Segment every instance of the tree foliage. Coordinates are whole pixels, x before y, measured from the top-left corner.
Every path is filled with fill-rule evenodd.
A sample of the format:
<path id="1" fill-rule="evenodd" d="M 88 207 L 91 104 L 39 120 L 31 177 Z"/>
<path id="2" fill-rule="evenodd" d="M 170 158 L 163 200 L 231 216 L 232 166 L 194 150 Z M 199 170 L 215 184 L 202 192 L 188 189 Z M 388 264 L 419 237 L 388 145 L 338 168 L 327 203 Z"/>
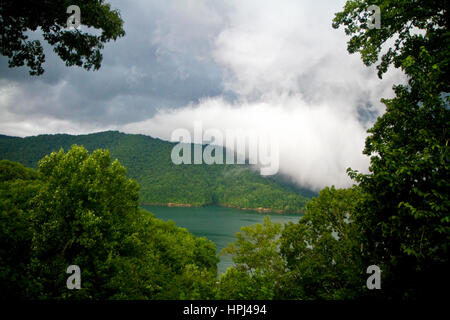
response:
<path id="1" fill-rule="evenodd" d="M 356 207 L 360 200 L 360 193 L 357 188 L 345 189 L 332 188 L 324 188 L 317 197 L 307 203 L 305 215 L 296 223 L 288 223 L 283 228 L 280 224 L 272 223 L 267 216 L 264 223 L 241 228 L 236 241 L 223 250 L 223 254 L 231 254 L 235 265 L 227 270 L 220 278 L 218 293 L 219 298 L 226 299 L 350 299 L 360 296 L 366 280 L 360 258 L 361 244 L 353 218 Z"/>
<path id="2" fill-rule="evenodd" d="M 111 9 L 110 5 L 102 0 L 89 1 L 81 0 L 48 0 L 44 1 L 38 0 L 2 0 L 0 10 L 0 28 L 1 36 L 0 53 L 9 58 L 9 67 L 28 65 L 30 75 L 41 75 L 44 71 L 42 65 L 45 61 L 45 57 L 42 44 L 39 40 L 29 40 L 29 32 L 41 31 L 44 39 L 50 44 L 61 59 L 69 66 L 81 66 L 88 70 L 92 69 L 96 70 L 100 68 L 102 59 L 101 51 L 106 42 L 124 36 L 123 22 L 118 11 Z M 78 5 L 81 11 L 81 25 L 87 28 L 96 29 L 96 33 L 80 30 L 68 30 L 67 21 L 70 15 L 65 12 L 70 5 Z"/>
<path id="3" fill-rule="evenodd" d="M 449 284 L 448 244 L 450 239 L 449 191 L 449 131 L 450 124 L 449 95 L 450 36 L 448 29 L 449 17 L 448 2 L 441 1 L 348 1 L 343 11 L 335 15 L 334 26 L 345 25 L 347 34 L 352 35 L 348 48 L 350 53 L 360 52 L 364 62 L 369 65 L 377 61 L 383 49 L 387 46 L 387 52 L 382 55 L 378 68 L 380 75 L 385 72 L 390 64 L 402 69 L 408 77 L 408 84 L 395 86 L 395 98 L 381 100 L 386 106 L 386 111 L 369 131 L 364 153 L 371 157 L 370 174 L 361 174 L 350 170 L 350 175 L 358 182 L 364 197 L 356 217 L 365 240 L 365 248 L 362 255 L 366 264 L 378 264 L 382 268 L 384 287 L 382 291 L 383 297 L 402 298 L 430 297 L 436 293 L 434 286 L 439 282 Z M 370 3 L 381 7 L 382 29 L 365 29 L 364 11 Z M 391 39 L 395 45 L 388 46 Z"/>
<path id="4" fill-rule="evenodd" d="M 241 232 L 236 234 L 237 240 L 222 250 L 222 254 L 231 254 L 235 266 L 228 269 L 225 274 L 221 276 L 219 286 L 218 295 L 220 299 L 274 299 L 276 287 L 279 285 L 279 280 L 284 271 L 284 263 L 279 253 L 279 238 L 282 226 L 278 223 L 271 222 L 269 216 L 266 216 L 263 224 L 259 224 L 243 227 L 241 227 Z"/>
<path id="5" fill-rule="evenodd" d="M 74 146 L 66 153 L 62 150 L 44 157 L 39 163 L 37 172 L 6 160 L 0 161 L 0 205 L 1 211 L 0 238 L 2 242 L 0 253 L 0 297 L 56 299 L 76 298 L 109 299 L 205 299 L 214 295 L 214 285 L 217 273 L 215 247 L 213 243 L 203 238 L 196 238 L 186 230 L 154 218 L 151 214 L 140 209 L 138 200 L 139 188 L 136 182 L 126 177 L 126 170 L 117 160 L 111 163 L 108 151 L 96 150 L 91 154 L 83 147 Z M 82 290 L 67 290 L 66 285 L 67 275 L 66 270 L 69 265 L 77 265 L 81 268 Z"/>
<path id="6" fill-rule="evenodd" d="M 359 52 L 364 63 L 368 66 L 377 63 L 378 74 L 381 78 L 387 71 L 390 65 L 400 68 L 408 57 L 417 57 L 421 47 L 425 47 L 428 51 L 445 70 L 444 78 L 450 78 L 448 73 L 449 51 L 442 49 L 449 46 L 449 5 L 447 1 L 433 0 L 423 0 L 419 1 L 409 0 L 348 0 L 345 5 L 343 11 L 336 13 L 333 23 L 333 28 L 345 27 L 345 33 L 352 36 L 348 43 L 348 53 L 354 53 Z M 381 29 L 369 28 L 368 23 L 372 16 L 372 12 L 367 9 L 372 5 L 379 6 L 381 13 Z"/>

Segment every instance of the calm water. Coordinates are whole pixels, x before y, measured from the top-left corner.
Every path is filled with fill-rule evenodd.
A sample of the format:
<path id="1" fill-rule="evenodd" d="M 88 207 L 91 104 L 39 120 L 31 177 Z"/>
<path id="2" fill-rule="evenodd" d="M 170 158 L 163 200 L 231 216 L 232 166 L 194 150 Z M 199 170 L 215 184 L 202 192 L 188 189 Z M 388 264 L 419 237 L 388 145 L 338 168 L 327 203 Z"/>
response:
<path id="1" fill-rule="evenodd" d="M 212 241 L 216 244 L 217 253 L 230 243 L 235 241 L 235 234 L 240 231 L 240 227 L 258 223 L 262 223 L 265 216 L 269 215 L 272 221 L 282 223 L 293 222 L 297 222 L 301 216 L 297 215 L 287 215 L 260 213 L 216 206 L 198 207 L 172 207 L 150 206 L 143 206 L 144 209 L 153 213 L 156 217 L 166 221 L 171 220 L 175 222 L 177 226 L 183 227 L 187 229 L 196 236 L 205 237 Z M 227 255 L 221 255 L 218 267 L 219 273 L 225 272 L 227 268 L 233 265 L 231 257 Z"/>

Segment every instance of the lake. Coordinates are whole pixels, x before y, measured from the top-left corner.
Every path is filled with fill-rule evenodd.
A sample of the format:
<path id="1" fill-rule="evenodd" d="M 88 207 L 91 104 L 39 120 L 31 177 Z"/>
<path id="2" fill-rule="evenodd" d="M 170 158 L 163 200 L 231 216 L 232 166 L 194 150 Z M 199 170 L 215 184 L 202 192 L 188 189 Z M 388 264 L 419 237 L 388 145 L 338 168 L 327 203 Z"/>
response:
<path id="1" fill-rule="evenodd" d="M 166 221 L 171 220 L 175 222 L 177 226 L 184 227 L 196 236 L 205 237 L 216 244 L 217 253 L 230 243 L 236 241 L 235 234 L 240 231 L 240 227 L 258 223 L 262 223 L 265 216 L 269 215 L 272 221 L 281 223 L 296 222 L 302 217 L 299 215 L 268 213 L 260 213 L 256 212 L 216 206 L 196 207 L 175 207 L 153 206 L 141 206 L 146 210 L 152 212 L 156 217 Z M 233 265 L 230 255 L 222 255 L 218 267 L 219 274 L 225 272 L 227 268 Z"/>

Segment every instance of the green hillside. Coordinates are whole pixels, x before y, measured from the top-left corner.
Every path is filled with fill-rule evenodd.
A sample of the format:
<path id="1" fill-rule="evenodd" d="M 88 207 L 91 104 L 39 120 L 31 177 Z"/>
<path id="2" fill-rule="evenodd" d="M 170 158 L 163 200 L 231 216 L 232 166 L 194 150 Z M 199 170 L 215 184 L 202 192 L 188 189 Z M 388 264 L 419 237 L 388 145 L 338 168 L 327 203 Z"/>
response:
<path id="1" fill-rule="evenodd" d="M 61 148 L 68 150 L 73 144 L 82 145 L 90 151 L 100 148 L 109 150 L 112 159 L 118 159 L 128 170 L 127 175 L 137 181 L 140 185 L 140 202 L 148 204 L 181 204 L 200 205 L 216 204 L 250 209 L 265 208 L 272 211 L 289 212 L 301 212 L 311 193 L 298 190 L 276 178 L 266 178 L 251 170 L 249 165 L 176 165 L 172 163 L 170 156 L 174 143 L 169 142 L 143 135 L 127 134 L 114 131 L 110 131 L 84 135 L 69 135 L 65 134 L 43 135 L 23 138 L 0 135 L 0 159 L 6 159 L 19 162 L 29 167 L 36 168 L 38 161 L 46 155 Z"/>

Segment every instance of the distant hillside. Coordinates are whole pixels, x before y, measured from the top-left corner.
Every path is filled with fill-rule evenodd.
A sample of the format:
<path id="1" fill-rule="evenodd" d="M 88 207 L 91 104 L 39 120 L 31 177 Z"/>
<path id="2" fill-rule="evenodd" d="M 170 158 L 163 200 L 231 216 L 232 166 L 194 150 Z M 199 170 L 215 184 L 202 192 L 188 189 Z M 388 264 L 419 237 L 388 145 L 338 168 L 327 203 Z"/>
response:
<path id="1" fill-rule="evenodd" d="M 82 145 L 90 151 L 100 148 L 109 150 L 113 161 L 116 157 L 127 169 L 128 176 L 136 180 L 141 186 L 140 194 L 142 203 L 151 204 L 181 204 L 200 205 L 215 204 L 249 209 L 266 208 L 272 211 L 289 212 L 301 212 L 308 198 L 313 194 L 307 191 L 296 190 L 293 186 L 282 182 L 282 179 L 261 177 L 258 173 L 252 171 L 248 165 L 176 165 L 172 163 L 170 156 L 174 143 L 169 142 L 143 135 L 127 134 L 114 131 L 110 131 L 84 135 L 69 135 L 65 134 L 43 135 L 23 138 L 0 135 L 0 159 L 6 159 L 20 162 L 26 166 L 36 168 L 38 161 L 46 155 L 61 148 L 68 150 L 73 144 Z"/>

